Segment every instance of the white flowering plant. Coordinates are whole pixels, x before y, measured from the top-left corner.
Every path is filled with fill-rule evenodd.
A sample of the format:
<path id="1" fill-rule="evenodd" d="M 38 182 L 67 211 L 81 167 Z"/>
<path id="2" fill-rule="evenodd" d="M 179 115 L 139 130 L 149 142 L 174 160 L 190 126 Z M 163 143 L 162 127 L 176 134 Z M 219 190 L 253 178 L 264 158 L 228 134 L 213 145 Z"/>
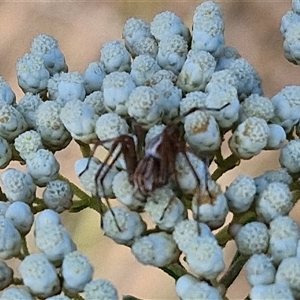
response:
<path id="1" fill-rule="evenodd" d="M 132 16 L 124 25 L 121 41 L 107 41 L 100 50 L 100 59 L 89 64 L 84 73 L 69 70 L 56 38 L 42 33 L 33 40 L 30 49 L 17 63 L 17 80 L 25 96 L 18 100 L 7 82 L 0 76 L 0 161 L 1 175 L 0 208 L 0 299 L 119 299 L 118 291 L 109 280 L 94 278 L 94 268 L 91 260 L 79 250 L 71 235 L 64 225 L 60 214 L 64 212 L 74 214 L 88 208 L 98 211 L 101 221 L 99 231 L 116 243 L 130 248 L 133 256 L 142 264 L 159 268 L 174 279 L 174 289 L 180 299 L 228 299 L 227 293 L 244 267 L 250 288 L 244 295 L 250 299 L 300 299 L 300 227 L 291 214 L 300 196 L 300 86 L 292 85 L 285 87 L 270 99 L 264 95 L 259 74 L 254 68 L 236 49 L 225 44 L 223 15 L 219 5 L 212 1 L 205 1 L 195 8 L 192 30 L 175 13 L 168 11 L 157 14 L 150 23 Z M 280 30 L 284 40 L 283 46 L 285 58 L 296 65 L 300 65 L 300 0 L 292 0 L 292 10 L 282 17 Z M 220 180 L 228 171 L 239 168 L 241 161 L 251 159 L 266 151 L 278 151 L 280 168 L 276 170 L 267 170 L 256 178 L 242 172 L 226 187 L 221 186 Z M 79 177 L 81 188 L 60 173 L 60 163 L 55 155 L 70 145 L 74 141 L 82 154 L 75 163 L 74 173 Z M 224 254 L 230 241 L 234 242 L 236 250 L 232 260 L 226 265 Z M 29 233 L 33 233 L 36 252 L 30 252 L 28 245 Z M 105 157 L 95 157 L 100 146 L 108 152 Z M 22 170 L 12 166 L 12 162 L 18 162 L 23 166 Z M 110 199 L 117 199 L 117 205 L 111 205 Z M 123 296 L 123 299 L 138 299 L 133 296 Z"/>

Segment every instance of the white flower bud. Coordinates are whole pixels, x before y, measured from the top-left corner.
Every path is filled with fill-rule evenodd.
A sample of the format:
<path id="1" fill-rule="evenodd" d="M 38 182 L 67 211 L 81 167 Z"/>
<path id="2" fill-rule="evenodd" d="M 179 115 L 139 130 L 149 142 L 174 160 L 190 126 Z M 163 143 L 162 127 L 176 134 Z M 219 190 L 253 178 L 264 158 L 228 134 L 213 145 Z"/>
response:
<path id="1" fill-rule="evenodd" d="M 300 15 L 297 13 L 293 11 L 289 11 L 284 15 L 283 16 L 281 20 L 280 29 L 281 34 L 284 36 L 287 30 L 292 26 L 297 23 L 300 23 Z M 293 3 L 295 2 L 293 1 L 292 1 Z M 299 3 L 298 0 L 297 2 Z"/>
<path id="2" fill-rule="evenodd" d="M 0 201 L 0 214 L 1 216 L 5 216 L 5 214 L 10 204 L 10 203 L 2 201 Z"/>
<path id="3" fill-rule="evenodd" d="M 98 280 L 93 280 L 86 284 L 84 289 L 85 299 L 88 300 L 102 299 L 117 300 L 119 299 L 118 294 L 116 289 L 111 282 L 108 281 L 103 279 L 96 279 Z"/>
<path id="4" fill-rule="evenodd" d="M 193 92 L 187 93 L 184 98 L 183 97 L 180 103 L 180 114 L 181 116 L 186 113 L 190 111 L 192 109 L 197 107 L 200 108 L 204 108 L 205 106 L 205 101 L 208 95 L 209 94 L 199 91 L 195 91 Z"/>
<path id="5" fill-rule="evenodd" d="M 240 114 L 239 121 L 242 122 L 246 120 L 247 118 L 252 117 L 257 117 L 266 120 L 267 122 L 274 117 L 274 110 L 272 102 L 267 98 L 259 95 L 257 94 L 251 94 L 250 96 L 245 99 L 244 100 L 241 104 Z"/>
<path id="6" fill-rule="evenodd" d="M 258 253 L 263 253 L 267 250 L 269 243 L 269 235 L 267 226 L 263 223 L 254 221 L 246 224 L 239 229 L 235 237 L 235 241 L 239 252 L 244 255 L 250 255 Z"/>
<path id="7" fill-rule="evenodd" d="M 177 260 L 180 254 L 175 242 L 172 237 L 173 236 L 163 232 L 153 233 L 147 236 L 142 237 L 136 240 L 132 245 L 131 250 L 133 254 L 139 262 L 145 265 L 150 265 L 160 267 L 167 265 Z"/>
<path id="8" fill-rule="evenodd" d="M 158 51 L 158 46 L 157 42 L 154 37 L 150 36 L 152 37 L 141 37 L 136 44 L 134 44 L 132 49 L 131 50 L 132 53 L 131 54 L 133 58 L 134 58 L 140 55 L 148 55 L 153 58 L 156 58 Z"/>
<path id="9" fill-rule="evenodd" d="M 184 122 L 185 137 L 188 143 L 191 147 L 196 153 L 200 154 L 204 152 L 210 152 L 214 151 L 218 149 L 221 143 L 221 139 L 219 127 L 214 117 L 207 112 L 202 110 L 198 110 L 186 116 Z"/>
<path id="10" fill-rule="evenodd" d="M 189 248 L 191 243 L 195 240 L 199 238 L 205 238 L 214 237 L 213 233 L 212 233 L 210 228 L 205 224 L 194 220 L 184 220 L 178 223 L 177 223 L 174 229 L 173 233 L 173 237 L 180 250 L 186 253 L 187 252 Z"/>
<path id="11" fill-rule="evenodd" d="M 271 256 L 274 264 L 277 265 L 285 258 L 295 256 L 297 252 L 298 242 L 300 235 L 300 230 L 298 225 L 296 221 L 294 221 L 291 217 L 287 216 L 278 216 L 270 222 L 269 226 L 270 226 L 269 232 L 270 236 L 269 247 L 268 252 Z"/>
<path id="12" fill-rule="evenodd" d="M 277 216 L 286 215 L 290 212 L 294 205 L 291 193 L 287 184 L 280 182 L 272 182 L 260 193 L 255 204 L 255 209 L 257 214 L 259 218 L 266 222 L 270 222 L 272 220 Z"/>
<path id="13" fill-rule="evenodd" d="M 57 101 L 58 95 L 58 85 L 60 81 L 60 78 L 61 74 L 59 73 L 55 73 L 54 75 L 50 77 L 47 84 L 47 88 L 49 100 L 53 100 Z"/>
<path id="14" fill-rule="evenodd" d="M 146 85 L 152 86 L 159 83 L 160 82 L 165 79 L 170 81 L 174 84 L 176 83 L 177 77 L 172 71 L 168 70 L 167 70 L 161 69 L 163 70 L 159 70 L 152 75 L 146 83 Z"/>
<path id="15" fill-rule="evenodd" d="M 214 71 L 216 66 L 216 62 L 213 56 L 209 53 L 205 51 L 197 50 L 192 49 L 188 52 L 186 60 L 178 76 L 177 85 L 179 87 L 185 92 L 190 92 L 194 91 L 203 90 L 210 79 Z"/>
<path id="16" fill-rule="evenodd" d="M 101 89 L 103 80 L 105 76 L 104 66 L 103 63 L 99 62 L 90 62 L 88 66 L 84 73 L 82 75 L 83 77 L 86 94 L 90 94 L 96 91 L 100 91 Z"/>
<path id="17" fill-rule="evenodd" d="M 242 123 L 240 123 L 234 132 L 229 141 L 229 146 L 232 152 L 241 158 L 245 159 L 249 159 L 258 154 L 266 147 L 268 139 L 269 133 L 269 128 L 266 121 L 263 119 L 255 117 L 249 117 Z"/>
<path id="18" fill-rule="evenodd" d="M 0 290 L 2 290 L 11 285 L 11 284 L 13 280 L 13 269 L 8 266 L 5 262 L 1 261 L 0 262 Z"/>
<path id="19" fill-rule="evenodd" d="M 39 106 L 37 110 L 37 119 L 36 117 L 37 130 L 40 134 L 42 138 L 43 143 L 48 149 L 55 150 L 60 150 L 66 147 L 70 143 L 71 139 L 71 135 L 64 126 L 62 120 L 60 119 L 61 105 L 54 101 L 46 101 Z"/>
<path id="20" fill-rule="evenodd" d="M 0 76 L 0 101 L 2 101 L 10 105 L 12 105 L 16 103 L 16 98 L 15 94 L 9 85 L 7 84 L 2 76 Z"/>
<path id="21" fill-rule="evenodd" d="M 10 161 L 11 161 L 12 155 L 12 151 L 9 144 L 8 144 L 7 140 L 3 138 L 0 135 L 0 168 L 2 169 L 6 168 Z"/>
<path id="22" fill-rule="evenodd" d="M 138 53 L 134 50 L 138 50 L 138 48 L 134 46 L 142 39 L 145 38 L 151 38 L 152 36 L 150 30 L 150 24 L 149 24 L 145 21 L 141 19 L 132 17 L 133 18 L 130 18 L 125 22 L 124 27 L 122 32 L 122 36 L 125 42 L 125 46 L 126 48 L 130 53 L 132 57 L 134 57 L 142 53 Z"/>
<path id="23" fill-rule="evenodd" d="M 289 185 L 291 184 L 293 180 L 291 176 L 288 174 L 287 170 L 282 168 L 283 169 L 275 170 L 270 170 L 255 178 L 255 183 L 257 191 L 258 195 L 259 194 L 266 188 L 269 183 L 276 182 L 281 182 L 286 184 Z"/>
<path id="24" fill-rule="evenodd" d="M 86 94 L 84 85 L 84 81 L 82 75 L 78 72 L 70 72 L 66 73 L 62 72 L 63 73 L 60 73 L 59 81 L 57 87 L 57 100 L 62 106 L 66 104 L 67 102 L 75 99 L 82 100 L 84 99 Z"/>
<path id="25" fill-rule="evenodd" d="M 23 202 L 17 201 L 15 201 L 9 205 L 5 214 L 5 218 L 11 221 L 16 229 L 20 232 L 21 235 L 25 236 L 30 230 L 34 220 L 34 216 L 30 209 L 29 205 Z"/>
<path id="26" fill-rule="evenodd" d="M 95 112 L 98 116 L 100 116 L 105 113 L 106 113 L 106 110 L 104 104 L 104 99 L 103 92 L 101 91 L 95 91 L 93 92 L 87 96 L 86 97 L 83 102 L 94 108 Z"/>
<path id="27" fill-rule="evenodd" d="M 63 225 L 50 224 L 42 226 L 35 226 L 35 241 L 36 245 L 39 249 L 39 250 L 43 252 L 49 261 L 51 261 L 54 265 L 59 266 L 62 262 L 66 254 L 76 250 L 76 246 L 72 239 L 70 235 Z"/>
<path id="28" fill-rule="evenodd" d="M 289 132 L 295 124 L 299 122 L 300 116 L 300 99 L 299 95 L 300 91 L 300 86 L 294 86 L 287 86 L 285 87 L 271 99 L 274 109 L 274 117 L 270 120 L 274 123 L 280 125 L 284 128 L 286 132 Z"/>
<path id="29" fill-rule="evenodd" d="M 224 46 L 224 20 L 223 22 L 220 6 L 216 3 L 212 1 L 206 1 L 201 4 L 196 8 L 195 13 L 193 19 L 192 47 L 193 49 L 197 49 L 207 51 L 216 57 L 220 56 L 221 53 Z"/>
<path id="30" fill-rule="evenodd" d="M 41 186 L 45 186 L 49 182 L 57 178 L 60 166 L 53 153 L 46 149 L 39 149 L 27 159 L 26 163 L 27 170 L 29 174 L 33 179 L 36 185 Z"/>
<path id="31" fill-rule="evenodd" d="M 69 100 L 61 110 L 60 116 L 61 120 L 66 128 L 74 139 L 81 141 L 85 143 L 89 143 L 97 138 L 95 131 L 95 126 L 98 116 L 95 112 L 94 108 L 85 103 L 80 100 Z"/>
<path id="32" fill-rule="evenodd" d="M 18 111 L 22 114 L 27 123 L 29 128 L 33 128 L 36 129 L 37 125 L 36 126 L 37 110 L 38 108 L 43 102 L 40 95 L 38 94 L 34 94 L 30 92 L 26 92 L 24 96 L 21 98 L 16 107 Z"/>
<path id="33" fill-rule="evenodd" d="M 159 103 L 159 94 L 154 88 L 145 86 L 141 86 L 134 89 L 130 95 L 126 105 L 128 109 L 128 114 L 132 117 L 139 123 L 147 125 L 153 125 L 161 120 L 163 113 L 163 109 Z"/>
<path id="34" fill-rule="evenodd" d="M 147 199 L 145 207 L 145 211 L 149 213 L 153 221 L 157 224 L 160 229 L 167 231 L 173 230 L 175 225 L 179 222 L 186 218 L 187 213 L 185 208 L 183 204 L 170 188 L 166 187 L 161 187 L 163 188 L 156 189 Z"/>
<path id="35" fill-rule="evenodd" d="M 250 292 L 250 299 L 253 300 L 269 299 L 280 300 L 284 299 L 287 300 L 292 300 L 296 299 L 294 298 L 290 289 L 286 283 L 282 282 L 266 285 L 257 285 L 252 288 Z"/>
<path id="36" fill-rule="evenodd" d="M 130 70 L 131 62 L 131 58 L 129 53 L 126 49 L 124 45 L 119 41 L 114 40 L 108 42 L 103 45 L 100 51 L 101 56 L 100 58 L 100 62 L 103 63 L 106 73 L 110 73 L 116 71 L 122 71 L 129 72 Z"/>
<path id="37" fill-rule="evenodd" d="M 143 54 L 136 57 L 135 58 L 132 63 L 131 68 L 130 74 L 136 86 L 140 86 L 145 85 L 146 81 L 150 79 L 159 69 L 160 71 L 160 67 L 155 59 L 149 55 L 145 54 Z"/>
<path id="38" fill-rule="evenodd" d="M 252 286 L 260 285 L 265 285 L 273 283 L 275 279 L 276 270 L 272 262 L 272 258 L 271 258 L 264 254 L 253 254 L 247 262 L 245 266 L 245 268 L 247 272 L 247 279 L 248 283 Z"/>
<path id="39" fill-rule="evenodd" d="M 208 280 L 215 280 L 219 273 L 223 271 L 225 267 L 222 248 L 218 244 L 217 240 L 213 237 L 200 237 L 193 240 L 185 250 L 186 257 L 186 261 L 191 269 L 198 275 Z"/>
<path id="40" fill-rule="evenodd" d="M 281 150 L 281 151 L 279 159 L 280 165 L 284 168 L 286 168 L 289 173 L 296 173 L 300 172 L 300 140 L 290 140 Z"/>
<path id="41" fill-rule="evenodd" d="M 246 59 L 242 58 L 238 58 L 233 60 L 232 61 L 227 68 L 232 71 L 237 80 L 236 79 L 237 86 L 235 86 L 237 89 L 240 100 L 245 98 L 251 94 L 262 94 L 261 85 L 261 80 L 258 74 L 254 68 Z"/>
<path id="42" fill-rule="evenodd" d="M 31 293 L 39 297 L 44 298 L 51 296 L 59 292 L 60 288 L 60 284 L 58 276 L 54 267 L 48 260 L 44 254 L 30 254 L 22 261 L 19 267 L 19 271 L 23 280 L 24 284 L 28 287 Z"/>
<path id="43" fill-rule="evenodd" d="M 205 100 L 205 106 L 207 109 L 206 111 L 214 117 L 221 128 L 227 128 L 231 127 L 238 118 L 240 106 L 239 102 L 236 88 L 234 86 L 230 85 L 211 84 L 209 89 L 208 94 Z M 210 108 L 222 108 L 219 110 L 210 110 Z M 226 105 L 226 107 L 222 107 Z"/>
<path id="44" fill-rule="evenodd" d="M 182 96 L 182 91 L 177 87 L 169 80 L 165 79 L 154 85 L 153 86 L 154 89 L 159 93 L 160 97 L 158 102 L 161 107 L 163 108 L 164 112 L 163 120 L 167 123 L 169 121 L 173 119 L 178 116 L 179 112 L 179 107 Z"/>
<path id="45" fill-rule="evenodd" d="M 143 208 L 145 204 L 144 197 L 139 193 L 140 192 L 135 190 L 134 186 L 130 184 L 127 171 L 120 171 L 114 176 L 113 181 L 112 189 L 115 196 L 122 204 L 126 205 L 129 209 L 134 210 L 139 210 Z"/>
<path id="46" fill-rule="evenodd" d="M 250 207 L 254 199 L 256 193 L 256 189 L 255 182 L 250 176 L 246 175 L 240 175 L 230 184 L 225 193 L 229 209 L 234 213 L 239 213 L 246 212 Z"/>
<path id="47" fill-rule="evenodd" d="M 34 54 L 30 54 L 26 53 L 22 58 L 18 59 L 16 66 L 17 72 L 18 83 L 24 93 L 29 92 L 35 93 L 45 92 L 47 87 L 47 83 L 49 78 L 49 73 L 44 65 L 44 61 L 41 57 Z"/>
<path id="48" fill-rule="evenodd" d="M 43 200 L 47 207 L 59 213 L 63 212 L 65 210 L 69 209 L 72 205 L 73 192 L 69 183 L 64 181 L 59 180 L 55 180 L 49 182 L 43 192 Z"/>
<path id="49" fill-rule="evenodd" d="M 93 157 L 91 159 L 87 158 L 83 158 L 79 160 L 75 163 L 75 171 L 78 176 L 80 173 L 80 181 L 86 190 L 90 192 L 94 195 L 101 197 L 113 197 L 112 185 L 114 177 L 118 172 L 115 167 L 110 167 L 110 168 L 103 181 L 101 186 L 100 179 L 102 175 L 106 171 L 109 166 L 108 165 L 102 166 L 103 165 L 97 158 Z M 98 178 L 95 178 L 99 169 L 102 167 L 102 171 L 98 174 Z M 88 168 L 86 168 L 88 163 Z"/>
<path id="50" fill-rule="evenodd" d="M 37 150 L 44 148 L 44 147 L 42 143 L 42 139 L 39 133 L 33 130 L 29 130 L 21 134 L 15 139 L 14 144 L 15 148 L 19 153 L 21 157 L 25 160 L 29 159 Z"/>
<path id="51" fill-rule="evenodd" d="M 36 216 L 35 221 L 35 230 L 40 229 L 38 228 L 43 227 L 51 225 L 61 225 L 61 222 L 59 214 L 50 209 L 45 209 Z"/>
<path id="52" fill-rule="evenodd" d="M 217 67 L 216 65 L 215 73 L 222 70 L 226 70 L 230 71 L 234 77 L 236 77 L 234 80 L 235 83 L 234 86 L 237 87 L 238 79 L 234 74 L 233 71 L 228 69 L 231 63 L 237 59 L 241 58 L 241 56 L 236 48 L 229 46 L 224 46 L 221 54 L 218 58 Z"/>
<path id="53" fill-rule="evenodd" d="M 33 296 L 26 290 L 24 288 L 18 287 L 11 287 L 7 289 L 6 289 L 0 297 L 1 300 L 34 300 Z"/>
<path id="54" fill-rule="evenodd" d="M 126 115 L 127 113 L 126 101 L 128 100 L 130 93 L 135 89 L 135 84 L 132 78 L 128 73 L 124 72 L 112 72 L 105 77 L 103 81 L 103 89 L 104 105 L 108 112 L 114 112 L 120 115 Z"/>
<path id="55" fill-rule="evenodd" d="M 284 55 L 287 60 L 297 65 L 299 65 L 300 61 L 300 36 L 299 25 L 300 23 L 298 19 L 294 18 L 295 23 L 290 23 L 289 26 L 284 33 L 284 44 L 283 42 Z"/>
<path id="56" fill-rule="evenodd" d="M 107 113 L 100 116 L 97 121 L 95 131 L 97 135 L 100 140 L 112 139 L 124 134 L 128 134 L 129 130 L 129 127 L 125 120 L 116 113 Z M 111 142 L 109 143 L 105 143 L 105 146 L 108 147 L 113 143 Z"/>
<path id="57" fill-rule="evenodd" d="M 24 118 L 20 112 L 15 108 L 11 105 L 4 103 L 6 102 L 0 101 L 0 136 L 4 138 L 9 142 L 13 141 L 17 136 L 26 130 L 28 126 Z"/>
<path id="58" fill-rule="evenodd" d="M 22 243 L 20 234 L 14 226 L 12 222 L 4 217 L 5 216 L 0 216 L 0 234 L 1 238 L 0 243 L 0 258 L 4 260 L 9 259 L 19 254 L 19 252 L 21 248 Z"/>
<path id="59" fill-rule="evenodd" d="M 146 224 L 141 218 L 139 214 L 131 211 L 125 208 L 120 206 L 121 207 L 116 207 L 112 208 L 112 211 L 108 210 L 103 217 L 103 230 L 107 236 L 113 239 L 116 243 L 128 245 L 131 245 L 135 239 L 139 238 L 144 232 L 146 228 Z"/>
<path id="60" fill-rule="evenodd" d="M 202 282 L 197 279 L 189 274 L 187 274 L 182 276 L 177 280 L 176 285 L 176 292 L 180 299 L 185 300 L 195 299 L 202 300 L 212 299 L 217 300 L 221 300 L 222 298 L 220 294 L 217 289 L 211 286 L 206 282 Z"/>
<path id="61" fill-rule="evenodd" d="M 213 92 L 217 85 L 220 88 L 225 88 L 225 89 L 229 86 L 235 87 L 236 89 L 237 83 L 237 78 L 232 71 L 233 70 L 225 69 L 223 70 L 215 71 L 212 75 L 211 79 L 210 80 L 207 85 L 206 84 L 205 91 L 208 93 Z"/>
<path id="62" fill-rule="evenodd" d="M 63 287 L 70 292 L 75 294 L 83 291 L 86 284 L 91 281 L 93 273 L 93 268 L 88 258 L 78 251 L 74 251 L 69 253 L 64 257 L 61 269 L 63 280 Z"/>
<path id="63" fill-rule="evenodd" d="M 299 0 L 292 0 L 292 6 L 293 12 L 298 13 L 296 14 L 300 13 L 300 4 Z"/>
<path id="64" fill-rule="evenodd" d="M 281 149 L 286 139 L 286 133 L 282 126 L 281 126 L 277 124 L 268 124 L 269 130 L 269 134 L 266 147 L 265 148 L 265 149 L 270 150 L 274 150 Z"/>
<path id="65" fill-rule="evenodd" d="M 1 179 L 3 184 L 3 188 L 5 192 L 7 199 L 12 202 L 17 201 L 22 201 L 26 203 L 30 204 L 34 201 L 35 197 L 36 187 L 33 182 L 32 177 L 28 174 L 16 169 L 9 169 L 11 168 L 5 170 L 2 174 Z"/>
<path id="66" fill-rule="evenodd" d="M 158 46 L 158 51 L 156 59 L 160 67 L 167 70 L 170 70 L 176 74 L 179 74 L 184 63 L 186 59 L 188 50 L 188 45 L 186 41 L 182 36 L 178 35 L 169 35 L 161 39 Z"/>
<path id="67" fill-rule="evenodd" d="M 205 184 L 203 185 L 207 180 L 208 169 L 206 163 L 201 159 L 197 156 L 190 152 L 187 152 L 187 157 L 190 163 L 188 163 L 186 157 L 182 153 L 178 153 L 176 157 L 176 165 L 175 165 L 177 181 L 181 189 L 186 192 L 194 194 L 195 190 L 200 188 L 203 192 L 206 188 Z M 194 170 L 196 174 L 192 171 Z M 197 178 L 194 176 L 197 175 Z"/>
<path id="68" fill-rule="evenodd" d="M 45 66 L 51 75 L 64 71 L 67 71 L 68 68 L 66 64 L 64 55 L 59 49 L 57 40 L 50 36 L 45 34 L 39 34 L 32 42 L 30 50 L 32 54 L 39 56 L 42 58 Z"/>
<path id="69" fill-rule="evenodd" d="M 170 35 L 179 35 L 183 36 L 186 41 L 189 42 L 190 40 L 190 33 L 188 28 L 184 25 L 182 21 L 175 13 L 169 11 L 165 11 L 156 15 L 151 23 L 150 27 L 152 35 L 159 41 Z"/>
<path id="70" fill-rule="evenodd" d="M 220 227 L 224 224 L 228 211 L 227 200 L 220 187 L 215 181 L 209 180 L 207 182 L 207 186 L 204 186 L 203 188 L 207 189 L 204 194 L 200 193 L 200 195 L 196 192 L 193 198 L 192 204 L 192 208 L 193 214 L 195 219 L 208 225 L 212 229 L 216 229 Z"/>
<path id="71" fill-rule="evenodd" d="M 278 284 L 283 282 L 287 284 L 291 290 L 294 297 L 297 299 L 300 297 L 300 258 L 294 257 L 288 257 L 290 258 L 285 258 L 280 264 L 278 267 L 276 275 L 275 283 L 279 283 Z"/>

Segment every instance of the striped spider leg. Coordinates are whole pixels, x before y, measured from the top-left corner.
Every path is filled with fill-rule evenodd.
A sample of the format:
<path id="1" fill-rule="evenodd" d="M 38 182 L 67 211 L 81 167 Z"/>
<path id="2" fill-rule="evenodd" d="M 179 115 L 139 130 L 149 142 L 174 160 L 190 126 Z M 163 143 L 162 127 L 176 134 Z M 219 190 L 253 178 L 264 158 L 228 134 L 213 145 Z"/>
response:
<path id="1" fill-rule="evenodd" d="M 108 154 L 98 169 L 95 175 L 94 180 L 96 191 L 95 197 L 101 201 L 101 197 L 99 194 L 98 185 L 102 189 L 103 193 L 103 197 L 116 223 L 117 228 L 121 231 L 121 229 L 117 221 L 114 213 L 109 202 L 108 198 L 105 194 L 104 180 L 108 173 L 114 165 L 120 156 L 123 154 L 124 159 L 128 175 L 128 179 L 131 184 L 133 184 L 133 177 L 137 164 L 137 155 L 135 147 L 135 143 L 134 139 L 131 135 L 127 134 L 123 134 L 115 138 L 103 140 L 96 141 L 90 157 L 85 168 L 79 175 L 79 178 L 89 167 L 90 162 L 98 146 L 103 145 L 109 142 L 113 142 L 110 148 Z M 104 211 L 100 211 L 101 216 Z M 101 210 L 101 204 L 100 207 Z M 102 226 L 102 220 L 101 223 Z"/>

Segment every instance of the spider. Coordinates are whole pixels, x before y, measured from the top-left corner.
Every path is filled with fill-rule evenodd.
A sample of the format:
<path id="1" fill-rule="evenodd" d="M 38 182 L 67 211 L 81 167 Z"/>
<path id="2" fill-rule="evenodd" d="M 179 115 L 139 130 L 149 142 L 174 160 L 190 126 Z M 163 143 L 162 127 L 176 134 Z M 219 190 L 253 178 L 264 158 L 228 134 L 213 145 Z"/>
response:
<path id="1" fill-rule="evenodd" d="M 176 173 L 176 157 L 180 152 L 186 160 L 196 180 L 197 184 L 200 189 L 201 182 L 187 154 L 189 152 L 193 153 L 191 149 L 186 145 L 186 141 L 182 138 L 178 124 L 186 116 L 198 110 L 204 110 L 219 111 L 229 105 L 229 102 L 220 108 L 205 108 L 195 107 L 183 114 L 181 118 L 167 124 L 163 131 L 148 142 L 144 150 L 144 154 L 139 161 L 134 138 L 128 134 L 124 134 L 112 139 L 96 141 L 92 154 L 93 154 L 98 146 L 108 142 L 112 142 L 109 152 L 95 176 L 95 186 L 99 184 L 104 192 L 103 182 L 110 169 L 115 163 L 119 157 L 123 154 L 129 181 L 134 187 L 136 192 L 138 190 L 142 195 L 147 196 L 157 189 L 169 183 L 171 178 L 178 184 Z M 109 203 L 108 198 L 104 195 L 108 207 L 114 216 L 113 212 Z M 79 176 L 85 172 L 88 167 L 89 162 L 86 167 Z M 116 220 L 117 228 L 120 228 Z M 207 191 L 206 181 L 204 184 Z M 98 194 L 96 198 L 100 198 Z"/>

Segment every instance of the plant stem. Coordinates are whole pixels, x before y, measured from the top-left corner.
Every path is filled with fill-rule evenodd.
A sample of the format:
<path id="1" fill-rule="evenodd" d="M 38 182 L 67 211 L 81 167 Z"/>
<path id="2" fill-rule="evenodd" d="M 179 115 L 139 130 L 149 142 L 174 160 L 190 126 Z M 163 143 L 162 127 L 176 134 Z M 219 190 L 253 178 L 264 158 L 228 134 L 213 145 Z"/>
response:
<path id="1" fill-rule="evenodd" d="M 212 175 L 212 179 L 216 181 L 219 178 L 225 173 L 230 170 L 237 166 L 240 162 L 240 158 L 239 158 L 234 154 L 232 154 L 225 159 L 224 160 L 220 152 L 216 154 L 216 159 L 215 161 L 218 166 L 218 167 Z"/>
<path id="2" fill-rule="evenodd" d="M 185 268 L 179 263 L 175 263 L 164 267 L 160 267 L 161 271 L 162 270 L 172 277 L 176 280 L 180 277 L 186 274 L 187 274 L 187 272 Z"/>
<path id="3" fill-rule="evenodd" d="M 242 255 L 237 251 L 234 257 L 230 266 L 227 271 L 224 275 L 219 281 L 219 284 L 222 284 L 227 290 L 239 274 L 243 267 L 247 261 L 249 257 L 247 256 Z"/>

